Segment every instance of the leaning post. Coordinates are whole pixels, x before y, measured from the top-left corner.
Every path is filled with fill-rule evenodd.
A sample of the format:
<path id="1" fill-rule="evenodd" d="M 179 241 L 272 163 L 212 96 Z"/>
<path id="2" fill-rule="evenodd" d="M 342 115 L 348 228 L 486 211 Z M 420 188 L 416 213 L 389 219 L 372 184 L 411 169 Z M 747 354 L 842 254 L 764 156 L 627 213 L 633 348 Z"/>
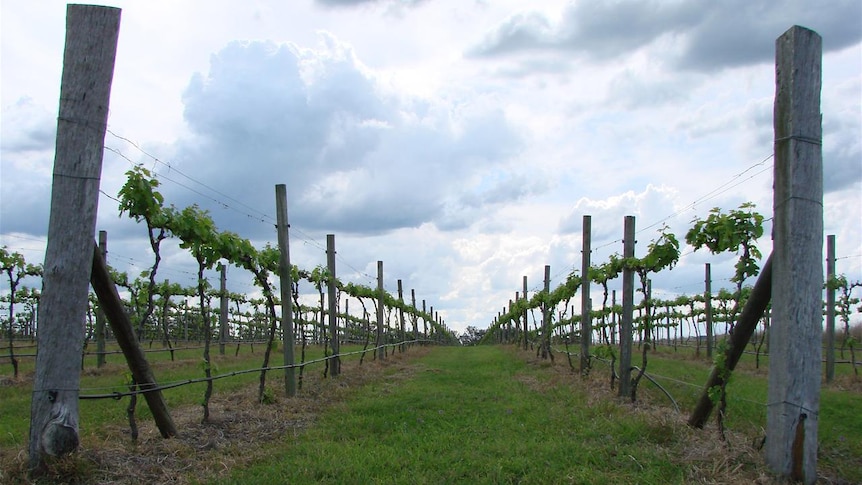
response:
<path id="1" fill-rule="evenodd" d="M 66 31 L 52 183 L 52 190 L 43 279 L 43 288 L 39 309 L 38 345 L 31 403 L 29 442 L 29 470 L 34 476 L 45 472 L 46 456 L 63 456 L 79 448 L 78 405 L 80 381 L 80 357 L 84 339 L 84 322 L 87 308 L 89 285 L 94 254 L 94 240 L 106 127 L 119 31 L 121 10 L 117 8 L 83 5 L 67 5 Z"/>

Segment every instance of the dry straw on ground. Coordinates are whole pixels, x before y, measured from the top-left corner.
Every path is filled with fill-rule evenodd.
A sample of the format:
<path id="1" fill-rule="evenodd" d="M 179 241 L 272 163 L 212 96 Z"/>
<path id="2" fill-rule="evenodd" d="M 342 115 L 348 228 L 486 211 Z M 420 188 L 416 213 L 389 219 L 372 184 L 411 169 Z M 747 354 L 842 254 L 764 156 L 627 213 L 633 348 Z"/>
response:
<path id="1" fill-rule="evenodd" d="M 342 401 L 364 384 L 374 380 L 408 378 L 412 371 L 409 361 L 427 353 L 428 347 L 415 347 L 404 353 L 393 353 L 384 361 L 366 359 L 362 365 L 355 361 L 342 362 L 342 374 L 336 379 L 323 379 L 321 366 L 310 367 L 304 374 L 302 389 L 295 398 L 278 397 L 270 404 L 257 403 L 257 383 L 237 392 L 215 392 L 210 404 L 211 415 L 208 423 L 201 423 L 202 411 L 200 406 L 186 406 L 172 409 L 171 413 L 180 434 L 173 439 L 162 439 L 152 422 L 139 419 L 139 438 L 136 445 L 130 441 L 128 428 L 118 425 L 107 426 L 99 432 L 100 441 L 85 440 L 78 451 L 51 464 L 49 474 L 43 482 L 55 484 L 111 484 L 115 483 L 151 485 L 197 483 L 228 475 L 231 469 L 248 465 L 269 455 L 269 444 L 279 441 L 295 439 L 304 429 L 313 424 L 318 415 L 334 404 Z M 27 454 L 25 449 L 0 450 L 0 483 L 19 484 L 35 483 L 27 477 Z M 270 386 L 279 385 L 281 381 L 276 373 L 269 373 Z"/>

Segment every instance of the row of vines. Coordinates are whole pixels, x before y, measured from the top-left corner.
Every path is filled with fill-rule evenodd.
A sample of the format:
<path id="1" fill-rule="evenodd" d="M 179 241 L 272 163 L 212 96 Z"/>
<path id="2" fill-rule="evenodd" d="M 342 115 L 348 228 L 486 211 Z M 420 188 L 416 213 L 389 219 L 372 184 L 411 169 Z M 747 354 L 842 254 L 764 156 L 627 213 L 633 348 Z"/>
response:
<path id="1" fill-rule="evenodd" d="M 680 257 L 679 240 L 665 226 L 648 246 L 646 256 L 625 258 L 615 253 L 603 264 L 591 265 L 587 276 L 589 284 L 601 286 L 601 307 L 595 306 L 589 310 L 591 334 L 586 338 L 595 344 L 589 358 L 617 358 L 623 310 L 609 284 L 627 269 L 638 275 L 640 302 L 633 306 L 632 336 L 643 351 L 642 369 L 646 367 L 648 349 L 657 345 L 692 345 L 699 356 L 704 349 L 710 358 L 717 337 L 710 330 L 723 325 L 723 336 L 731 335 L 743 308 L 751 295 L 753 288 L 745 283 L 759 275 L 762 256 L 755 243 L 763 233 L 763 216 L 757 213 L 753 204 L 746 203 L 728 213 L 714 207 L 706 219 L 695 219 L 684 240 L 696 251 L 704 248 L 715 254 L 733 251 L 738 257 L 732 279 L 733 288 L 689 296 L 681 295 L 671 299 L 652 298 L 650 275 L 674 268 Z M 526 348 L 530 342 L 537 343 L 537 352 L 552 357 L 548 349 L 552 342 L 567 345 L 581 341 L 581 313 L 570 303 L 582 288 L 584 278 L 575 269 L 553 290 L 537 290 L 528 299 L 521 295 L 507 305 L 491 324 L 482 342 L 520 342 Z M 849 280 L 845 275 L 833 275 L 824 284 L 824 289 L 837 292 L 834 308 L 824 308 L 824 315 L 831 311 L 841 322 L 841 337 L 837 344 L 842 360 L 848 352 L 849 363 L 856 363 L 856 350 L 860 340 L 859 330 L 852 326 L 853 314 L 862 314 L 858 289 L 862 287 L 862 282 Z M 750 342 L 752 352 L 759 356 L 768 352 L 769 311 L 759 323 L 761 329 Z M 858 366 L 854 365 L 854 370 L 858 376 Z M 532 328 L 527 324 L 532 317 Z"/>
<path id="2" fill-rule="evenodd" d="M 277 345 L 281 302 L 275 281 L 280 269 L 280 250 L 270 245 L 260 248 L 235 233 L 218 230 L 208 213 L 195 206 L 180 209 L 165 205 L 157 178 L 143 167 L 137 166 L 127 172 L 127 180 L 118 193 L 119 212 L 145 225 L 152 254 L 152 264 L 136 278 L 110 269 L 112 282 L 126 295 L 122 302 L 139 343 L 158 343 L 173 355 L 179 341 L 198 341 L 203 349 L 203 367 L 207 388 L 203 402 L 205 422 L 208 418 L 214 368 L 210 354 L 212 341 L 217 341 L 223 354 L 227 343 L 264 343 L 264 351 L 258 399 L 264 402 L 266 370 L 271 369 L 271 352 Z M 433 309 L 417 308 L 415 300 L 406 304 L 400 290 L 396 297 L 383 289 L 337 280 L 324 265 L 307 270 L 291 264 L 291 308 L 297 342 L 302 348 L 311 343 L 323 345 L 326 356 L 339 347 L 327 330 L 325 317 L 330 313 L 326 304 L 327 286 L 334 283 L 338 341 L 363 344 L 366 351 L 371 344 L 378 349 L 408 341 L 429 340 L 441 343 L 457 343 L 457 335 L 448 329 Z M 7 310 L 3 316 L 9 362 L 17 379 L 19 371 L 19 357 L 35 357 L 40 291 L 21 285 L 26 278 L 42 276 L 42 266 L 27 263 L 22 255 L 2 247 L 0 251 L 0 263 L 9 283 L 9 292 L 2 297 Z M 197 285 L 187 287 L 157 278 L 162 259 L 162 243 L 169 238 L 178 238 L 180 248 L 187 250 L 197 263 Z M 259 298 L 226 291 L 224 283 L 216 289 L 205 277 L 205 270 L 221 269 L 222 279 L 227 265 L 233 265 L 251 273 Z M 84 326 L 86 338 L 83 353 L 93 340 L 102 343 L 97 347 L 98 365 L 104 364 L 104 339 L 110 332 L 104 324 L 99 301 L 91 292 L 89 309 Z M 312 285 L 319 296 L 316 306 L 299 297 L 311 293 L 306 286 L 303 294 L 300 285 L 303 281 Z M 141 391 L 132 377 L 129 387 L 131 424 L 136 397 Z M 347 307 L 352 298 L 362 307 L 361 317 Z M 382 321 L 370 315 L 383 315 Z"/>

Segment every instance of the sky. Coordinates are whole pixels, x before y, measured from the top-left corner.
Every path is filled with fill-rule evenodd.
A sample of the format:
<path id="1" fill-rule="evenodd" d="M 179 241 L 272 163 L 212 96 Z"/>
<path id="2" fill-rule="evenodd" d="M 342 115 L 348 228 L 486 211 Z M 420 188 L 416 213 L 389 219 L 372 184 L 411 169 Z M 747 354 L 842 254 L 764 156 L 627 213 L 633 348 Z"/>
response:
<path id="1" fill-rule="evenodd" d="M 653 277 L 653 294 L 661 299 L 703 292 L 704 262 L 712 265 L 713 289 L 730 286 L 735 254 L 714 255 L 685 246 L 684 233 L 715 206 L 726 212 L 750 201 L 767 220 L 765 235 L 757 242 L 765 257 L 771 251 L 773 106 L 775 91 L 775 40 L 793 24 L 811 28 L 823 37 L 822 105 L 825 234 L 836 234 L 837 272 L 862 281 L 862 3 L 857 0 L 593 1 L 440 0 L 116 1 L 104 4 L 123 9 L 105 145 L 97 228 L 108 232 L 109 264 L 134 276 L 152 263 L 145 227 L 120 215 L 114 198 L 134 163 L 155 171 L 167 204 L 181 208 L 194 204 L 209 211 L 219 229 L 236 233 L 260 247 L 275 243 L 275 184 L 287 184 L 292 263 L 308 270 L 325 263 L 326 234 L 335 234 L 338 278 L 376 287 L 377 260 L 384 261 L 384 287 L 395 295 L 398 281 L 435 309 L 453 331 L 487 327 L 527 280 L 530 292 L 541 289 L 545 265 L 550 265 L 552 289 L 581 265 L 583 215 L 592 216 L 592 263 L 600 264 L 622 249 L 624 217 L 636 216 L 636 256 L 642 256 L 665 224 L 684 245 L 678 265 Z M 66 2 L 1 0 L 0 17 L 0 242 L 35 264 L 44 261 L 65 28 Z M 159 276 L 192 287 L 196 265 L 189 254 L 168 242 Z M 248 274 L 233 266 L 228 272 L 229 291 L 255 293 Z"/>

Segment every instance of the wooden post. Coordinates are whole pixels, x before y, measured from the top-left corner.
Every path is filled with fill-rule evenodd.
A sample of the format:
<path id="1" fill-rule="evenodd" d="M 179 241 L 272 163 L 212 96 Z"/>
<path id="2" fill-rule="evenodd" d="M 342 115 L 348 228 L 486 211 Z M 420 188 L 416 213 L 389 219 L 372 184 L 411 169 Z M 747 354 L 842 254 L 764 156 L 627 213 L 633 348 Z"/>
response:
<path id="1" fill-rule="evenodd" d="M 809 483 L 816 483 L 816 474 L 822 346 L 823 222 L 823 198 L 822 133 L 820 108 L 822 41 L 817 32 L 794 25 L 776 41 L 776 91 L 774 111 L 774 151 L 773 296 L 768 388 L 766 460 L 772 471 L 780 476 Z"/>
<path id="2" fill-rule="evenodd" d="M 610 339 L 611 345 L 616 346 L 616 336 L 618 333 L 616 313 L 614 309 L 616 305 L 616 290 L 612 290 L 611 317 L 611 332 Z"/>
<path id="3" fill-rule="evenodd" d="M 223 263 L 219 265 L 220 277 L 220 302 L 219 325 L 219 355 L 225 355 L 225 348 L 227 336 L 228 322 L 228 298 L 226 284 L 226 267 Z"/>
<path id="4" fill-rule="evenodd" d="M 548 306 L 547 297 L 550 293 L 550 265 L 545 265 L 544 270 L 544 292 L 547 300 L 542 305 L 542 342 L 541 357 L 544 359 L 551 357 L 550 353 L 551 337 L 550 310 Z"/>
<path id="5" fill-rule="evenodd" d="M 31 405 L 29 444 L 29 469 L 35 476 L 45 471 L 44 455 L 57 456 L 68 454 L 78 447 L 78 402 L 80 379 L 80 359 L 84 338 L 84 327 L 93 257 L 93 250 L 104 142 L 120 21 L 120 8 L 68 4 L 65 42 L 47 244 L 44 264 L 43 289 L 39 307 L 38 347 Z"/>
<path id="6" fill-rule="evenodd" d="M 275 186 L 276 194 L 277 218 L 277 232 L 279 251 L 279 270 L 281 309 L 281 325 L 283 341 L 283 357 L 285 369 L 285 390 L 287 397 L 294 397 L 297 391 L 296 374 L 294 366 L 295 362 L 294 350 L 295 342 L 292 301 L 292 278 L 289 251 L 289 230 L 286 184 L 279 184 Z"/>
<path id="7" fill-rule="evenodd" d="M 590 279 L 589 275 L 591 244 L 591 216 L 584 214 L 583 219 L 582 239 L 583 238 L 582 256 L 581 289 L 580 356 L 580 371 L 583 377 L 589 373 L 590 363 L 590 351 L 592 331 L 591 318 Z"/>
<path id="8" fill-rule="evenodd" d="M 688 422 L 691 427 L 703 428 L 707 421 L 715 404 L 710 397 L 710 390 L 717 386 L 723 386 L 729 379 L 766 309 L 770 301 L 772 290 L 772 279 L 773 271 L 772 254 L 766 261 L 747 301 L 740 315 L 734 330 L 729 337 L 729 344 L 726 349 L 724 360 L 724 368 L 714 366 Z"/>
<path id="9" fill-rule="evenodd" d="M 403 293 L 402 280 L 398 278 L 397 283 L 397 289 L 399 302 L 401 306 L 399 306 L 400 338 L 401 343 L 399 348 L 402 353 L 406 350 L 406 345 L 404 342 L 406 339 L 406 332 L 404 315 L 403 306 Z"/>
<path id="10" fill-rule="evenodd" d="M 520 318 L 512 314 L 514 320 L 513 325 L 514 323 L 514 344 L 517 349 L 521 344 L 521 333 Z M 515 303 L 517 304 L 520 299 L 520 292 L 516 290 L 515 295 Z"/>
<path id="11" fill-rule="evenodd" d="M 528 311 L 525 307 L 523 314 L 523 346 L 524 350 L 528 350 L 529 345 L 528 340 Z M 530 301 L 528 299 L 527 276 L 524 274 L 522 282 L 523 297 L 526 301 Z"/>
<path id="12" fill-rule="evenodd" d="M 418 331 L 418 319 L 416 314 L 417 310 L 416 305 L 415 289 L 411 289 L 411 302 L 413 310 L 412 315 L 412 319 L 411 317 L 413 328 L 413 340 L 418 340 L 419 336 Z"/>
<path id="13" fill-rule="evenodd" d="M 335 234 L 327 234 L 327 266 L 330 278 L 327 285 L 328 291 L 328 304 L 330 335 L 331 345 L 334 356 L 330 361 L 330 376 L 337 377 L 340 373 L 340 359 L 339 355 L 340 349 L 337 320 L 336 289 Z"/>
<path id="14" fill-rule="evenodd" d="M 377 287 L 378 293 L 377 316 L 377 331 L 376 335 L 377 357 L 381 360 L 385 358 L 385 352 L 383 346 L 383 335 L 384 313 L 384 304 L 385 300 L 384 296 L 383 275 L 383 261 L 377 260 Z"/>
<path id="15" fill-rule="evenodd" d="M 622 293 L 622 313 L 620 319 L 620 354 L 619 383 L 618 396 L 624 398 L 630 398 L 632 385 L 631 376 L 633 313 L 634 281 L 634 271 L 625 265 L 623 270 Z M 623 258 L 634 258 L 635 239 L 635 216 L 626 216 L 624 224 Z"/>
<path id="16" fill-rule="evenodd" d="M 826 380 L 827 383 L 831 383 L 834 379 L 835 357 L 835 288 L 827 285 L 826 294 Z M 836 272 L 835 245 L 835 235 L 827 235 L 827 256 L 826 260 L 827 274 L 826 282 L 830 282 L 835 278 Z"/>
<path id="17" fill-rule="evenodd" d="M 422 302 L 423 324 L 423 339 L 427 340 L 428 338 L 428 324 L 427 320 L 424 315 L 427 315 L 426 310 L 426 302 L 423 298 Z M 425 342 L 423 342 L 424 346 Z"/>
<path id="18" fill-rule="evenodd" d="M 96 314 L 96 326 L 95 330 L 97 349 L 97 368 L 103 367 L 106 362 L 106 346 L 105 313 L 100 304 Z M 107 231 L 99 231 L 98 242 L 100 254 L 105 261 L 107 257 Z"/>
<path id="19" fill-rule="evenodd" d="M 159 387 L 138 340 L 130 320 L 115 285 L 112 281 L 105 262 L 102 258 L 100 248 L 96 245 L 93 250 L 93 258 L 91 266 L 91 284 L 100 304 L 104 309 L 109 324 L 125 357 L 132 376 L 140 389 L 145 392 L 144 397 L 153 416 L 155 422 L 163 438 L 170 438 L 178 433 L 169 413 L 167 405 L 160 391 L 145 391 Z"/>
<path id="20" fill-rule="evenodd" d="M 706 354 L 708 358 L 712 358 L 714 335 L 712 303 L 711 282 L 711 267 L 710 263 L 705 263 L 705 290 L 704 294 L 705 310 L 706 334 Z"/>

